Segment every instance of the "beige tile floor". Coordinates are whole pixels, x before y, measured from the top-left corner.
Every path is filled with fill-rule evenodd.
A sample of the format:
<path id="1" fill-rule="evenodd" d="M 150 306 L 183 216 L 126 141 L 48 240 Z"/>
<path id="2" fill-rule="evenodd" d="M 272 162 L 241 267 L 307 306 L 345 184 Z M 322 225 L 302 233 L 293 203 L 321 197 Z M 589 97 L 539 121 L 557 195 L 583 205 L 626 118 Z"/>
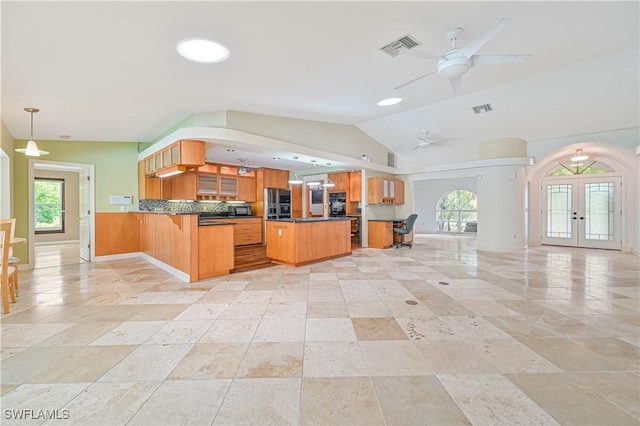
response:
<path id="1" fill-rule="evenodd" d="M 477 252 L 472 237 L 417 236 L 414 249 L 358 249 L 352 256 L 296 269 L 279 266 L 186 285 L 140 259 L 44 268 L 22 273 L 19 298 L 9 315 L 2 315 L 2 424 L 399 424 L 524 424 L 640 424 L 640 260 L 632 254 L 611 251 L 552 247 L 539 247 L 503 254 Z"/>

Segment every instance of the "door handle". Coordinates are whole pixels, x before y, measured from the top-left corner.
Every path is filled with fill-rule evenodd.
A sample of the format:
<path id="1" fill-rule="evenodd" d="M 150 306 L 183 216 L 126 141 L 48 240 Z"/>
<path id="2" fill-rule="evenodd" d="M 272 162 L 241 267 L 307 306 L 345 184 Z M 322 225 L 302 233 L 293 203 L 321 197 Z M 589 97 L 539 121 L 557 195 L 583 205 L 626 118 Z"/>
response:
<path id="1" fill-rule="evenodd" d="M 586 218 L 584 217 L 580 217 L 580 220 L 584 220 Z"/>

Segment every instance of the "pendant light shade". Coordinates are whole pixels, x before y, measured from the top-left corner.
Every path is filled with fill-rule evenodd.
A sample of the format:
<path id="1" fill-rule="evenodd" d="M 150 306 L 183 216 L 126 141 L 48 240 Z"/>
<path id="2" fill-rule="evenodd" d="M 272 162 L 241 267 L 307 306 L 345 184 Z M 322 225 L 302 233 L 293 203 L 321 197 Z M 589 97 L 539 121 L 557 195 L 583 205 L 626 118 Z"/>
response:
<path id="1" fill-rule="evenodd" d="M 303 181 L 297 174 L 295 172 L 293 177 L 289 179 L 288 183 L 294 185 L 302 184 L 303 182 Z"/>
<path id="2" fill-rule="evenodd" d="M 584 153 L 582 149 L 576 149 L 576 153 L 575 155 L 571 157 L 571 161 L 577 162 L 586 160 L 590 157 Z"/>
<path id="3" fill-rule="evenodd" d="M 39 112 L 39 109 L 35 108 L 24 108 L 25 111 L 30 113 L 31 117 L 30 138 L 25 148 L 15 149 L 16 152 L 22 153 L 28 156 L 35 156 L 48 155 L 50 152 L 38 149 L 37 145 L 33 138 L 33 114 Z"/>

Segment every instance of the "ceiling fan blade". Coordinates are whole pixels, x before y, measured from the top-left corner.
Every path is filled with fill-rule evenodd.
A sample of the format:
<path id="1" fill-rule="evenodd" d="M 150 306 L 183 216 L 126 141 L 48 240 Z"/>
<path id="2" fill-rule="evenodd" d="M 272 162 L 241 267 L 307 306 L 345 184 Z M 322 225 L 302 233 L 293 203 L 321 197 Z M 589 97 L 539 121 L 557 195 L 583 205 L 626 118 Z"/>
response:
<path id="1" fill-rule="evenodd" d="M 469 59 L 473 55 L 485 44 L 507 25 L 511 20 L 508 18 L 502 18 L 493 26 L 480 36 L 476 38 L 466 45 L 458 51 Z"/>
<path id="2" fill-rule="evenodd" d="M 434 71 L 428 73 L 415 78 L 404 83 L 394 88 L 396 89 L 396 90 L 406 86 L 422 79 L 434 73 Z"/>
<path id="3" fill-rule="evenodd" d="M 426 52 L 417 51 L 413 50 L 407 50 L 403 52 L 403 54 L 409 56 L 417 57 L 422 59 L 437 60 L 443 59 L 442 57 Z"/>
<path id="4" fill-rule="evenodd" d="M 523 62 L 527 61 L 530 57 L 530 55 L 473 55 L 471 58 L 471 66 L 488 65 L 496 64 L 513 63 Z"/>
<path id="5" fill-rule="evenodd" d="M 461 89 L 462 85 L 462 81 L 461 77 L 457 77 L 450 80 L 451 82 L 452 89 L 454 93 L 458 93 Z"/>

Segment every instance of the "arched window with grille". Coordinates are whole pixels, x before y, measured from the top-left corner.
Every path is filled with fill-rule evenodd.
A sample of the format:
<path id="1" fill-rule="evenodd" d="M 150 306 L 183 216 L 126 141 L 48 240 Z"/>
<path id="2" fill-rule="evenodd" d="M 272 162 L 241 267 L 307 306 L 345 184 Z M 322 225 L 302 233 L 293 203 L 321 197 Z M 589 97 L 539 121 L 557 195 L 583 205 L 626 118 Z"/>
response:
<path id="1" fill-rule="evenodd" d="M 453 233 L 472 232 L 477 232 L 477 197 L 475 193 L 467 190 L 458 189 L 449 192 L 443 195 L 438 202 L 436 213 L 437 231 L 445 233 L 449 232 Z"/>

